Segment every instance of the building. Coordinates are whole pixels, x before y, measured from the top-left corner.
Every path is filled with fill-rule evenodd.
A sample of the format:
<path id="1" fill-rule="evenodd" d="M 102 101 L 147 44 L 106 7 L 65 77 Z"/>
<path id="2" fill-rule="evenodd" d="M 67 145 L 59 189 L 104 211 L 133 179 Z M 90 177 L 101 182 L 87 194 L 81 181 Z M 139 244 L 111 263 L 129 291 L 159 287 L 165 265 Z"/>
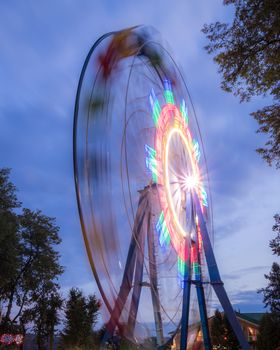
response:
<path id="1" fill-rule="evenodd" d="M 246 338 L 250 346 L 250 350 L 256 350 L 256 346 L 257 336 L 259 331 L 260 323 L 264 313 L 242 313 L 236 312 L 236 317 L 240 324 Z M 204 349 L 202 332 L 201 332 L 199 324 L 194 326 L 190 326 L 189 335 L 189 340 L 190 338 L 193 346 L 187 350 L 202 350 Z M 174 339 L 171 349 L 176 350 L 180 349 L 180 333 L 179 333 Z M 208 319 L 209 329 L 211 329 L 211 322 L 214 316 L 213 316 Z"/>

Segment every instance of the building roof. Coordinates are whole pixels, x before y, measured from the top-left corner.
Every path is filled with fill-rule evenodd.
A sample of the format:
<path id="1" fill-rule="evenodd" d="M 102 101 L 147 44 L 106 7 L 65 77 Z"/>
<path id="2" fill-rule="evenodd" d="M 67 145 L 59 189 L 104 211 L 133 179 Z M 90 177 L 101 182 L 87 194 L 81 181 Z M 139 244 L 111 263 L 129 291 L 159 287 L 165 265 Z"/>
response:
<path id="1" fill-rule="evenodd" d="M 236 312 L 236 316 L 240 318 L 245 320 L 246 321 L 253 323 L 257 325 L 260 325 L 261 320 L 265 313 L 242 313 Z"/>

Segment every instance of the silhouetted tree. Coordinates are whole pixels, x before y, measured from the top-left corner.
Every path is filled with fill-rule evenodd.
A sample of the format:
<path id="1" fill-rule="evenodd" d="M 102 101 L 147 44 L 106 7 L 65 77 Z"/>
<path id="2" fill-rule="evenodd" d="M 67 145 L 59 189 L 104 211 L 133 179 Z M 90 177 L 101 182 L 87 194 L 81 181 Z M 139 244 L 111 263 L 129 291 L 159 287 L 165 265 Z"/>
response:
<path id="1" fill-rule="evenodd" d="M 18 230 L 18 220 L 17 216 L 14 212 L 14 208 L 21 207 L 16 195 L 16 189 L 9 179 L 10 169 L 5 168 L 0 170 L 0 255 L 1 259 L 0 268 L 0 303 L 4 303 L 8 299 L 10 287 L 11 278 L 17 275 L 19 268 L 19 246 L 20 236 Z"/>
<path id="2" fill-rule="evenodd" d="M 9 169 L 0 169 L 0 251 L 1 255 L 0 274 L 0 302 L 2 307 L 0 325 L 0 331 L 10 333 L 26 332 L 24 326 L 28 323 L 36 334 L 39 349 L 43 349 L 47 339 L 52 339 L 58 319 L 56 318 L 57 312 L 61 305 L 61 301 L 58 293 L 59 287 L 56 279 L 64 270 L 59 263 L 59 253 L 53 248 L 61 242 L 58 235 L 59 229 L 55 224 L 54 219 L 44 215 L 39 211 L 33 211 L 24 208 L 20 212 L 21 206 L 15 194 L 16 188 L 9 180 Z"/>
<path id="3" fill-rule="evenodd" d="M 233 331 L 224 313 L 223 314 L 218 311 L 220 310 L 216 310 L 214 315 L 211 321 L 210 331 L 212 344 L 217 349 L 222 349 L 235 350 L 240 348 L 239 343 L 234 332 Z"/>
<path id="4" fill-rule="evenodd" d="M 280 266 L 278 263 L 274 262 L 269 273 L 264 275 L 268 282 L 268 286 L 257 291 L 263 293 L 263 300 L 266 307 L 269 307 L 271 313 L 265 315 L 261 322 L 257 344 L 258 344 L 258 349 L 266 350 L 271 349 L 276 349 L 278 345 L 280 348 L 280 336 L 279 338 L 280 330 Z M 275 233 L 277 234 L 275 238 L 270 241 L 270 246 L 274 255 L 280 256 L 280 240 L 279 236 L 280 230 L 280 220 L 279 215 L 274 215 L 275 223 L 272 228 Z"/>
<path id="5" fill-rule="evenodd" d="M 280 265 L 276 262 L 274 262 L 270 271 L 269 274 L 265 274 L 265 278 L 268 280 L 268 286 L 257 291 L 263 293 L 264 299 L 263 298 L 265 305 L 269 308 L 272 313 L 278 314 L 280 320 Z M 280 220 L 279 215 L 274 215 L 275 223 L 272 228 L 275 233 L 277 234 L 275 238 L 270 241 L 270 246 L 274 255 L 280 256 L 280 236 L 279 238 L 280 230 Z"/>
<path id="6" fill-rule="evenodd" d="M 280 168 L 280 15 L 280 0 L 224 0 L 225 5 L 233 4 L 235 7 L 235 15 L 231 25 L 224 23 L 218 22 L 208 25 L 204 25 L 203 30 L 209 40 L 209 44 L 205 47 L 208 53 L 215 54 L 214 60 L 219 66 L 219 71 L 222 75 L 222 89 L 228 92 L 232 92 L 236 95 L 240 97 L 241 101 L 248 100 L 255 95 L 269 95 L 273 98 L 274 103 L 259 110 L 251 114 L 258 122 L 260 126 L 258 132 L 266 133 L 269 137 L 265 147 L 257 150 L 270 165 L 274 162 L 277 168 Z"/>
<path id="7" fill-rule="evenodd" d="M 69 292 L 69 295 L 66 303 L 65 314 L 64 328 L 61 335 L 61 341 L 60 348 L 62 349 L 77 348 L 85 350 L 94 348 L 94 344 L 95 340 L 94 333 L 93 329 L 97 321 L 99 306 L 100 308 L 100 303 L 97 299 L 95 295 L 90 295 L 87 297 L 85 297 L 82 291 L 76 288 L 72 288 Z"/>
<path id="8" fill-rule="evenodd" d="M 280 218 L 279 214 L 274 215 L 275 223 L 272 228 L 272 230 L 276 233 L 276 237 L 275 238 L 271 240 L 269 245 L 272 250 L 273 254 L 280 256 Z"/>
<path id="9" fill-rule="evenodd" d="M 280 336 L 279 338 L 280 330 L 280 326 L 279 317 L 278 317 L 274 314 L 265 314 L 262 319 L 261 322 L 257 339 L 257 349 L 260 350 L 266 350 L 277 349 L 280 345 Z"/>
<path id="10" fill-rule="evenodd" d="M 49 350 L 53 350 L 54 346 L 54 337 L 57 331 L 56 326 L 60 323 L 59 311 L 62 307 L 63 301 L 56 288 L 52 283 L 47 283 L 47 285 L 40 287 L 40 291 L 38 291 L 33 295 L 34 303 L 33 307 L 24 311 L 22 318 L 24 321 L 24 323 L 32 322 L 34 334 L 36 335 L 36 339 L 37 345 L 39 350 L 43 350 L 48 347 Z"/>
<path id="11" fill-rule="evenodd" d="M 223 344 L 224 340 L 224 332 L 225 334 L 224 327 L 224 321 L 222 315 L 219 311 L 220 310 L 216 310 L 214 315 L 211 321 L 210 331 L 211 335 L 212 344 L 216 346 L 219 346 Z"/>

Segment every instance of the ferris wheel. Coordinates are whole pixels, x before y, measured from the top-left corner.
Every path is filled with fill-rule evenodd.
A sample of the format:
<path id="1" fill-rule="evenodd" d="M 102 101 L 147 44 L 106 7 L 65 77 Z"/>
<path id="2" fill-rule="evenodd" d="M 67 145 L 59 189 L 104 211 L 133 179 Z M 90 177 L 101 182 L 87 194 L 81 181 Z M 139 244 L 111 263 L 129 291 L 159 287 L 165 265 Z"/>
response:
<path id="1" fill-rule="evenodd" d="M 207 307 L 212 285 L 240 339 L 244 341 L 232 309 L 222 285 L 212 249 L 213 239 L 211 201 L 206 159 L 199 128 L 190 96 L 180 70 L 157 32 L 153 29 L 145 27 L 134 27 L 104 35 L 92 47 L 85 61 L 81 74 L 77 92 L 74 123 L 74 165 L 76 192 L 83 235 L 89 261 L 103 301 L 102 310 L 107 330 L 107 339 L 117 334 L 143 346 L 150 341 L 157 348 L 163 348 L 180 334 L 180 348 L 184 349 L 194 343 L 200 324 L 206 350 L 211 348 L 207 319 Z M 196 286 L 196 292 L 191 292 L 191 286 Z"/>

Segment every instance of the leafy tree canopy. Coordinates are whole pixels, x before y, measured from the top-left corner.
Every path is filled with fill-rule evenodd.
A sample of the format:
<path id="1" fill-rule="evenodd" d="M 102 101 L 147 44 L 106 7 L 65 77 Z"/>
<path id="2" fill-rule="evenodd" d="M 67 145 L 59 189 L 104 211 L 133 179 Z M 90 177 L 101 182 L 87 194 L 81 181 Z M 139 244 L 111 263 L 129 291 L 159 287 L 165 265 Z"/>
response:
<path id="1" fill-rule="evenodd" d="M 277 349 L 280 345 L 280 336 L 279 338 L 280 330 L 280 325 L 279 318 L 277 318 L 275 314 L 266 314 L 262 318 L 257 339 L 257 349 L 260 350 L 266 350 Z"/>
<path id="2" fill-rule="evenodd" d="M 100 304 L 95 295 L 90 295 L 86 298 L 81 290 L 76 288 L 72 288 L 69 292 L 69 295 L 66 303 L 65 312 L 65 316 L 64 327 L 63 331 L 61 335 L 62 341 L 60 345 L 61 349 L 70 348 L 74 348 L 76 347 L 85 350 L 94 348 L 95 339 L 93 329 L 97 321 L 98 312 Z"/>
<path id="3" fill-rule="evenodd" d="M 0 271 L 0 303 L 1 307 L 0 328 L 1 333 L 8 333 L 25 332 L 27 323 L 35 332 L 39 349 L 43 349 L 45 341 L 53 336 L 58 319 L 57 313 L 61 306 L 62 301 L 59 295 L 59 286 L 57 280 L 58 276 L 62 274 L 63 268 L 59 263 L 59 253 L 54 249 L 61 241 L 58 234 L 59 230 L 54 219 L 44 215 L 41 211 L 32 211 L 21 206 L 17 199 L 15 186 L 9 180 L 9 169 L 0 169 L 0 254 L 1 258 Z M 18 208 L 16 213 L 15 208 Z"/>
<path id="4" fill-rule="evenodd" d="M 274 262 L 269 273 L 270 274 L 265 274 L 265 278 L 267 279 L 268 283 L 267 287 L 260 289 L 259 292 L 263 293 L 263 300 L 266 306 L 269 307 L 271 312 L 278 314 L 279 320 L 280 322 L 280 265 L 276 262 Z M 275 220 L 275 223 L 272 228 L 275 233 L 277 234 L 275 238 L 270 241 L 270 246 L 274 255 L 280 256 L 280 218 L 278 214 L 274 216 Z"/>
<path id="5" fill-rule="evenodd" d="M 274 103 L 259 110 L 251 114 L 258 121 L 260 126 L 257 132 L 262 132 L 268 134 L 268 140 L 263 148 L 257 150 L 270 165 L 275 162 L 276 167 L 280 169 L 280 15 L 280 4 L 279 0 L 224 0 L 225 5 L 233 4 L 235 7 L 235 13 L 232 24 L 218 22 L 206 25 L 202 29 L 210 43 L 205 47 L 208 53 L 215 54 L 214 60 L 219 66 L 219 71 L 222 76 L 222 87 L 226 92 L 231 92 L 240 97 L 241 101 L 248 100 L 255 95 L 265 95 L 269 94 L 273 99 Z"/>
<path id="6" fill-rule="evenodd" d="M 271 313 L 264 316 L 261 323 L 259 331 L 259 335 L 257 341 L 257 348 L 261 350 L 266 350 L 275 349 L 280 346 L 280 336 L 279 338 L 280 330 L 280 266 L 278 263 L 274 262 L 269 273 L 264 275 L 269 284 L 264 288 L 260 289 L 259 292 L 263 293 L 263 300 L 266 306 L 270 309 Z M 275 223 L 272 228 L 274 232 L 278 235 L 270 241 L 270 246 L 274 255 L 280 256 L 280 241 L 279 237 L 280 229 L 280 219 L 278 214 L 274 216 L 275 220 Z"/>
<path id="7" fill-rule="evenodd" d="M 16 195 L 16 187 L 10 182 L 9 177 L 10 169 L 5 168 L 0 170 L 0 254 L 1 258 L 0 271 L 0 300 L 7 297 L 8 289 L 7 281 L 11 275 L 15 275 L 19 266 L 19 261 L 18 257 L 19 251 L 19 240 L 20 238 L 18 230 L 18 220 L 17 216 L 13 211 L 14 209 L 19 207 L 20 205 Z"/>
<path id="8" fill-rule="evenodd" d="M 273 254 L 280 256 L 280 215 L 278 214 L 274 215 L 275 223 L 272 228 L 272 230 L 276 233 L 276 237 L 270 241 L 270 247 L 272 250 Z"/>
<path id="9" fill-rule="evenodd" d="M 235 350 L 240 348 L 239 343 L 234 332 L 233 331 L 224 313 L 220 313 L 219 310 L 216 310 L 211 322 L 210 329 L 211 338 L 212 344 L 217 349 L 224 349 Z"/>
<path id="10" fill-rule="evenodd" d="M 270 273 L 267 275 L 265 273 L 265 277 L 268 281 L 268 286 L 262 290 L 264 295 L 264 301 L 265 305 L 270 307 L 271 311 L 280 314 L 280 266 L 278 263 L 274 262 L 271 269 Z"/>

